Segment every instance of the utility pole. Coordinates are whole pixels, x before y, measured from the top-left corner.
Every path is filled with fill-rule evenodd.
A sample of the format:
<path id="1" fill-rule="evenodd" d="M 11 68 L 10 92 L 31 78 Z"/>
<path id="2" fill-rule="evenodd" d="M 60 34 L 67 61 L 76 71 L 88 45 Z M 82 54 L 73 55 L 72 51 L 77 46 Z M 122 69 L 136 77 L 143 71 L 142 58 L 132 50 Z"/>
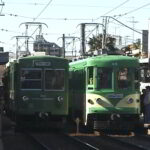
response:
<path id="1" fill-rule="evenodd" d="M 25 37 L 24 35 L 26 46 L 26 52 L 28 55 L 29 51 L 29 46 L 28 42 L 30 42 L 28 40 L 30 39 L 26 37 L 33 37 L 32 36 L 35 32 L 35 31 L 39 30 L 38 37 L 41 38 L 42 38 L 42 25 L 44 25 L 48 28 L 47 24 L 39 22 L 23 22 L 25 23 L 21 23 L 19 27 L 24 24 L 26 29 L 25 32 Z M 31 35 L 31 36 L 28 35 L 28 32 L 29 26 L 36 26 L 37 28 Z"/>
<path id="2" fill-rule="evenodd" d="M 20 49 L 19 42 L 21 39 L 25 39 L 25 41 L 26 41 L 30 40 L 28 39 L 33 37 L 29 36 L 15 36 L 12 38 L 16 38 L 16 59 L 20 58 L 19 57 L 19 53 L 21 50 Z M 28 47 L 28 43 L 25 42 L 26 46 L 25 45 L 26 49 L 26 55 L 29 55 L 29 51 L 27 51 Z"/>
<path id="3" fill-rule="evenodd" d="M 0 16 L 4 16 L 4 14 L 2 14 L 3 6 L 5 5 L 3 1 L 2 3 L 2 0 L 1 1 L 0 6 L 2 6 L 1 10 L 0 11 Z"/>
<path id="4" fill-rule="evenodd" d="M 84 56 L 86 51 L 86 47 L 85 40 L 86 42 L 85 34 L 85 30 L 86 26 L 94 26 L 92 25 L 96 26 L 96 29 L 98 29 L 98 26 L 101 25 L 103 26 L 103 24 L 97 23 L 82 23 L 80 24 L 81 28 L 81 46 L 80 47 L 81 51 L 81 55 L 83 55 Z"/>
<path id="5" fill-rule="evenodd" d="M 65 59 L 65 34 L 63 34 L 62 41 L 63 52 L 63 56 Z"/>
<path id="6" fill-rule="evenodd" d="M 103 32 L 102 45 L 102 49 L 105 49 L 106 48 L 107 38 L 107 26 L 109 22 L 109 17 L 107 16 L 103 16 Z"/>
<path id="7" fill-rule="evenodd" d="M 134 43 L 134 35 L 135 23 L 138 23 L 138 21 L 135 21 L 135 17 L 132 17 L 132 21 L 128 21 L 132 23 L 133 23 L 133 27 L 132 25 L 133 31 L 132 35 L 133 41 L 132 39 L 133 42 L 131 43 Z"/>
<path id="8" fill-rule="evenodd" d="M 75 39 L 79 39 L 79 37 L 69 36 L 65 36 L 65 34 L 63 34 L 62 38 L 61 36 L 62 40 L 62 41 L 63 55 L 64 59 L 66 56 L 66 39 L 69 40 L 71 39 L 73 42 L 74 44 L 75 40 Z M 72 58 L 74 53 L 72 49 L 71 53 L 72 51 Z M 75 58 L 76 56 L 76 51 L 75 53 Z"/>

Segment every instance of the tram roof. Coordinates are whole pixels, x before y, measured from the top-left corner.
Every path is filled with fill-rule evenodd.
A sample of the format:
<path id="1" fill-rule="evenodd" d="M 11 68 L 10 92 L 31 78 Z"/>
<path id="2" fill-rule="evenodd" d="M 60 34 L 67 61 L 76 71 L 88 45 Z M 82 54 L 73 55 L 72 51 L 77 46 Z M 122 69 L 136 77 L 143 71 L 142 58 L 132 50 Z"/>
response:
<path id="1" fill-rule="evenodd" d="M 114 66 L 118 64 L 121 66 L 127 66 L 125 67 L 130 66 L 130 67 L 134 66 L 138 66 L 139 62 L 139 60 L 137 58 L 133 57 L 126 56 L 120 55 L 99 55 L 101 56 L 90 57 L 85 59 L 74 61 L 76 62 L 71 62 L 70 65 L 72 67 L 82 67 L 80 68 L 87 66 L 103 66 L 110 67 Z"/>

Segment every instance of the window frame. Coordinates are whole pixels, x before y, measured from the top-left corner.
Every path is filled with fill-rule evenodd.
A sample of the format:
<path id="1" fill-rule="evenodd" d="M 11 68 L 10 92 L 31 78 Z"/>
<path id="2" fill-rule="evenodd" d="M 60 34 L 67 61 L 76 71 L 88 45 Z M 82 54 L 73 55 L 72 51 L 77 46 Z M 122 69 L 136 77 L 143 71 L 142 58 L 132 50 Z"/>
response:
<path id="1" fill-rule="evenodd" d="M 43 89 L 44 87 L 44 91 L 65 91 L 65 69 L 56 69 L 48 68 L 44 68 L 44 75 L 43 80 L 44 84 Z M 62 89 L 48 89 L 46 88 L 45 79 L 46 81 L 45 75 L 47 70 L 51 70 L 55 71 L 60 70 L 64 71 L 64 88 Z"/>
<path id="2" fill-rule="evenodd" d="M 20 89 L 23 90 L 39 90 L 37 91 L 41 90 L 40 91 L 42 90 L 42 68 L 22 68 L 20 71 Z M 38 89 L 32 88 L 22 88 L 22 78 L 21 80 L 22 71 L 27 71 L 25 70 L 30 71 L 37 71 L 35 70 L 40 71 L 41 71 L 41 78 L 39 79 L 26 79 L 24 80 L 31 81 L 40 81 L 41 87 L 41 88 L 36 88 Z"/>

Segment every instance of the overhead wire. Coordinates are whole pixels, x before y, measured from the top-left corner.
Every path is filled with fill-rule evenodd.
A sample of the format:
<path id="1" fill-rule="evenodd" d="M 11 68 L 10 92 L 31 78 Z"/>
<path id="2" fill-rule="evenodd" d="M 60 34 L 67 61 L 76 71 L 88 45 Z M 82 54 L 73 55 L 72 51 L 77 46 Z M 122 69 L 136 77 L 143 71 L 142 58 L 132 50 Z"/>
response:
<path id="1" fill-rule="evenodd" d="M 118 5 L 109 11 L 104 14 L 104 15 L 108 14 L 113 11 L 119 8 L 125 4 L 129 1 L 131 0 L 127 0 L 122 3 Z M 94 32 L 97 27 L 96 27 L 93 29 L 92 30 L 86 37 L 87 38 Z M 92 22 L 99 19 L 101 16 L 96 19 L 92 19 Z"/>
<path id="2" fill-rule="evenodd" d="M 114 18 L 109 16 L 109 17 L 113 19 L 122 25 L 130 29 L 131 30 L 140 34 L 142 34 L 142 33 L 126 25 L 118 20 Z"/>
<path id="3" fill-rule="evenodd" d="M 80 7 L 84 8 L 82 7 L 93 8 L 109 8 L 107 6 L 97 5 L 87 5 L 83 4 L 85 5 L 76 4 L 78 5 L 74 4 L 63 4 L 59 3 L 61 4 L 57 3 L 59 4 L 54 4 L 53 7 L 57 6 L 55 7 L 59 6 L 64 7 Z M 18 5 L 16 4 L 21 5 L 36 5 L 34 6 L 43 5 L 47 5 L 44 3 L 36 3 L 22 2 L 11 2 L 7 3 L 6 1 L 7 6 L 9 4 L 11 4 Z"/>
<path id="4" fill-rule="evenodd" d="M 35 6 L 40 5 L 46 5 L 43 3 L 35 3 L 23 2 L 11 2 L 7 3 L 6 1 L 7 6 L 8 4 L 11 5 L 9 4 L 16 5 L 37 5 Z"/>
<path id="5" fill-rule="evenodd" d="M 58 20 L 64 20 L 62 21 L 73 20 L 92 20 L 92 21 L 95 19 L 89 19 L 77 18 L 73 19 L 65 18 L 40 18 L 38 17 L 42 14 L 52 1 L 52 0 L 48 2 L 48 3 L 37 16 L 36 18 L 27 17 L 23 16 L 15 15 L 11 14 L 11 16 L 18 17 L 22 17 L 26 18 L 33 19 L 34 22 L 37 18 L 42 19 Z M 142 8 L 148 6 L 146 5 L 150 5 L 150 3 L 146 4 L 140 7 L 127 12 L 128 13 L 121 14 L 120 17 L 134 12 L 137 11 Z M 130 0 L 127 0 L 125 1 L 112 9 L 105 13 L 104 15 L 108 14 L 115 10 L 119 8 L 123 5 L 129 1 Z M 41 3 L 27 3 L 33 5 L 35 4 L 36 5 L 45 5 Z M 93 7 L 95 6 L 90 6 L 92 7 Z M 88 7 L 89 7 L 89 6 L 85 6 Z M 78 6 L 77 4 L 76 6 Z"/>
<path id="6" fill-rule="evenodd" d="M 106 14 L 105 12 L 103 16 L 105 16 L 107 14 L 108 14 L 113 11 L 121 7 L 125 4 L 131 0 L 127 0 L 122 3 L 118 5 L 112 9 L 106 12 Z M 94 31 L 96 30 L 96 26 L 91 32 L 91 33 L 88 34 L 86 38 L 88 38 L 92 33 Z M 100 19 L 102 16 L 99 17 L 95 19 L 94 20 L 94 21 Z"/>
<path id="7" fill-rule="evenodd" d="M 116 21 L 120 23 L 122 25 L 128 28 L 137 33 L 142 34 L 142 32 L 140 32 L 124 24 L 118 20 L 117 19 L 124 16 L 139 10 L 150 5 L 150 3 L 146 3 L 148 4 L 145 4 L 139 7 L 129 11 L 123 14 L 115 15 L 114 14 L 114 18 L 115 16 L 114 21 L 116 17 L 117 17 Z M 113 23 L 112 21 L 111 23 Z"/>
<path id="8" fill-rule="evenodd" d="M 52 20 L 65 21 L 69 21 L 82 20 L 88 20 L 92 21 L 94 19 L 92 18 L 88 19 L 90 18 L 37 18 L 41 20 L 43 19 L 44 20 Z M 31 17 L 23 16 L 15 14 L 11 14 L 5 13 L 5 15 L 7 15 L 15 17 L 25 18 L 32 19 L 33 21 L 34 17 Z"/>
<path id="9" fill-rule="evenodd" d="M 47 4 L 41 11 L 33 20 L 33 22 L 37 19 L 38 19 L 39 16 L 45 11 L 47 7 L 51 4 L 52 0 L 50 0 Z M 36 28 L 32 34 L 29 36 L 32 37 L 35 32 L 36 32 L 38 28 Z M 24 44 L 24 43 L 19 47 L 21 48 Z"/>
<path id="10" fill-rule="evenodd" d="M 124 16 L 139 10 L 150 5 L 150 3 L 145 4 L 137 8 L 127 12 L 123 14 L 119 14 L 119 15 L 114 15 L 114 17 L 117 17 L 118 16 L 118 18 L 117 19 L 113 18 L 116 21 L 122 25 L 126 27 L 133 31 L 138 33 L 137 33 L 142 34 L 142 33 L 126 25 L 118 20 L 116 20 L 121 17 Z M 107 12 L 107 13 L 105 13 L 104 17 L 107 14 L 113 11 L 113 10 L 115 10 L 117 7 Z M 128 1 L 123 2 L 122 4 L 120 4 L 121 7 L 123 5 L 128 2 Z M 96 19 L 99 19 L 100 17 Z M 112 17 L 110 16 L 110 17 Z M 93 30 L 92 31 L 93 32 Z M 118 5 L 119 6 L 119 5 Z M 118 7 L 119 8 L 119 7 Z M 90 34 L 91 34 L 91 33 Z"/>
<path id="11" fill-rule="evenodd" d="M 119 8 L 131 0 L 127 0 L 122 3 L 118 5 L 104 14 L 102 16 L 104 16 L 115 10 Z M 101 16 L 97 18 L 94 20 L 97 20 L 101 18 Z"/>
<path id="12" fill-rule="evenodd" d="M 145 4 L 137 8 L 127 12 L 123 14 L 115 15 L 114 16 L 114 17 L 118 17 L 116 16 L 120 17 L 124 16 L 139 10 L 150 5 L 150 3 L 146 3 L 148 4 Z"/>
<path id="13" fill-rule="evenodd" d="M 37 16 L 37 17 L 32 20 L 34 21 L 45 11 L 47 7 L 51 4 L 52 0 L 50 0 L 48 3 Z"/>

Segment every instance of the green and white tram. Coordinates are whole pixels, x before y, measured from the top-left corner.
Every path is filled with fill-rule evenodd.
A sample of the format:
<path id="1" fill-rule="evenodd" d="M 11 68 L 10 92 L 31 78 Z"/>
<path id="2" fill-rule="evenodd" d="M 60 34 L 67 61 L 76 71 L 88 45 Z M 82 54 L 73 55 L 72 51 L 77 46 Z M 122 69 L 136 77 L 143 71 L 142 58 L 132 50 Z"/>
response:
<path id="1" fill-rule="evenodd" d="M 75 118 L 79 117 L 80 121 L 85 125 L 92 128 L 97 129 L 128 129 L 126 130 L 132 129 L 138 125 L 140 117 L 140 100 L 139 77 L 139 62 L 137 58 L 130 57 L 126 56 L 116 55 L 101 55 L 99 56 L 91 57 L 81 60 L 76 61 L 69 64 L 69 71 L 70 75 L 69 84 L 69 108 L 71 117 Z"/>

